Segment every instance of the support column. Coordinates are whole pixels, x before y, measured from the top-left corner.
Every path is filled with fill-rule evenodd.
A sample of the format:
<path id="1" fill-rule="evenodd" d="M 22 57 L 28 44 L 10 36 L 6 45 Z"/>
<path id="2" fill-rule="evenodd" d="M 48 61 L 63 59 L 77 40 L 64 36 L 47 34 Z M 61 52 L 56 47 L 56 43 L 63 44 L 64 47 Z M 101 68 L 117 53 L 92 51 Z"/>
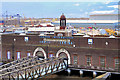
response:
<path id="1" fill-rule="evenodd" d="M 97 75 L 97 74 L 94 70 L 93 72 L 93 77 L 96 77 Z"/>
<path id="2" fill-rule="evenodd" d="M 71 71 L 72 70 L 68 69 L 67 68 L 68 76 L 70 76 L 71 72 Z"/>
<path id="3" fill-rule="evenodd" d="M 83 71 L 81 70 L 78 72 L 80 73 L 80 77 L 84 76 L 83 75 Z"/>

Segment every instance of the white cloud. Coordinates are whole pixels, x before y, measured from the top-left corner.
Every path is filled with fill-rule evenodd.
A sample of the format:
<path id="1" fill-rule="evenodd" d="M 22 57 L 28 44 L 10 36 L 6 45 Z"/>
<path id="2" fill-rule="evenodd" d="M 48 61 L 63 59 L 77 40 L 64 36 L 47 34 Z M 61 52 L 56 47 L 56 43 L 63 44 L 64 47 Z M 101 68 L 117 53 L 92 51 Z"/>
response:
<path id="1" fill-rule="evenodd" d="M 99 6 L 99 8 L 103 8 L 103 6 Z"/>
<path id="2" fill-rule="evenodd" d="M 108 2 L 106 3 L 111 2 L 116 2 L 117 1 L 118 2 L 120 0 L 0 0 L 0 1 L 5 2 Z"/>
<path id="3" fill-rule="evenodd" d="M 119 0 L 102 0 L 100 1 L 107 5 L 108 4 L 112 2 L 119 2 Z"/>
<path id="4" fill-rule="evenodd" d="M 94 11 L 90 13 L 92 14 L 109 14 L 114 12 L 114 10 L 110 10 L 112 11 Z"/>
<path id="5" fill-rule="evenodd" d="M 106 1 L 105 4 L 108 4 L 113 1 Z"/>
<path id="6" fill-rule="evenodd" d="M 75 6 L 79 6 L 81 4 L 77 3 L 75 4 L 73 5 Z"/>
<path id="7" fill-rule="evenodd" d="M 88 15 L 88 12 L 85 12 L 86 15 Z"/>
<path id="8" fill-rule="evenodd" d="M 80 9 L 80 12 L 84 11 L 82 10 L 84 9 Z"/>
<path id="9" fill-rule="evenodd" d="M 90 5 L 92 4 L 88 4 L 88 7 L 92 6 Z"/>
<path id="10" fill-rule="evenodd" d="M 96 9 L 91 9 L 93 11 Z"/>
<path id="11" fill-rule="evenodd" d="M 111 6 L 106 6 L 109 7 L 118 8 L 118 5 L 113 5 Z"/>

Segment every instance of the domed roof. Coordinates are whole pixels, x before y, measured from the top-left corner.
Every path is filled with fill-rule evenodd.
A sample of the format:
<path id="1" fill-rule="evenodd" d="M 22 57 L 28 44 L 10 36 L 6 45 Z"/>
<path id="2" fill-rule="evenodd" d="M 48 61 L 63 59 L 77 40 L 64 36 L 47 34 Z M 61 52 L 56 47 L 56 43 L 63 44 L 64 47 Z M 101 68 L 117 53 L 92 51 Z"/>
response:
<path id="1" fill-rule="evenodd" d="M 63 13 L 60 18 L 61 19 L 66 19 L 66 18 Z"/>

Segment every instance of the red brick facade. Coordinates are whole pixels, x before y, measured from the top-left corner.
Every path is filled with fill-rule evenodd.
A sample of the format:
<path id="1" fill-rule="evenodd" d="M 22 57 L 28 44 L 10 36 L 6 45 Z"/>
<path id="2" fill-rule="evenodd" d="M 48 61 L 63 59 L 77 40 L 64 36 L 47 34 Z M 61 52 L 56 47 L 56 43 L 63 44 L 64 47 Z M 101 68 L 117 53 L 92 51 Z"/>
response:
<path id="1" fill-rule="evenodd" d="M 6 52 L 9 50 L 11 53 L 11 59 L 13 56 L 15 61 L 17 58 L 17 51 L 20 51 L 21 53 L 21 58 L 27 56 L 27 52 L 28 52 L 32 53 L 29 55 L 33 55 L 36 48 L 40 47 L 41 48 L 45 51 L 47 57 L 49 57 L 49 54 L 53 54 L 53 56 L 56 56 L 57 52 L 61 49 L 65 49 L 70 55 L 70 64 L 73 64 L 73 56 L 77 55 L 77 67 L 89 68 L 90 67 L 86 65 L 86 56 L 91 56 L 91 65 L 93 68 L 94 69 L 111 70 L 114 71 L 116 70 L 114 66 L 115 66 L 115 63 L 114 58 L 120 58 L 119 51 L 120 49 L 119 44 L 120 46 L 119 40 L 120 42 L 120 38 L 100 38 L 94 37 L 96 38 L 91 37 L 87 38 L 81 37 L 61 37 L 57 38 L 58 41 L 60 39 L 67 40 L 71 41 L 68 43 L 68 42 L 50 41 L 43 41 L 46 39 L 57 40 L 53 37 L 55 36 L 47 37 L 42 37 L 35 35 L 12 35 L 8 34 L 10 35 L 2 35 L 1 38 L 1 58 L 3 62 L 6 61 L 7 61 L 7 57 Z M 102 56 L 106 57 L 105 58 L 105 68 L 101 68 L 100 65 L 100 59 L 98 59 Z M 88 39 L 92 39 L 92 44 L 88 44 Z M 28 41 L 24 41 L 25 37 L 28 37 Z M 17 40 L 14 40 L 15 39 Z"/>

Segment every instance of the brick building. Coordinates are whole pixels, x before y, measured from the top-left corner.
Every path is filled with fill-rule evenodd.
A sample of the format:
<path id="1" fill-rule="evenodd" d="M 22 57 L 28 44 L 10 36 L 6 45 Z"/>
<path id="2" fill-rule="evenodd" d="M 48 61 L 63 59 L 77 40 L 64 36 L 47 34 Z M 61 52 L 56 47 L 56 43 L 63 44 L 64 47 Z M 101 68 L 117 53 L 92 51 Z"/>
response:
<path id="1" fill-rule="evenodd" d="M 23 57 L 32 56 L 40 56 L 46 58 L 54 56 L 58 57 L 61 56 L 68 58 L 68 63 L 72 66 L 83 68 L 97 69 L 102 70 L 114 71 L 118 71 L 120 62 L 119 60 L 120 58 L 119 52 L 120 48 L 119 49 L 120 42 L 119 44 L 120 38 L 116 38 L 100 37 L 68 37 L 62 36 L 64 37 L 54 36 L 47 36 L 29 35 L 23 35 L 7 34 L 3 34 L 5 35 L 1 35 L 1 40 L 0 51 L 1 55 L 0 57 L 2 62 L 8 61 L 11 60 L 15 60 Z"/>

